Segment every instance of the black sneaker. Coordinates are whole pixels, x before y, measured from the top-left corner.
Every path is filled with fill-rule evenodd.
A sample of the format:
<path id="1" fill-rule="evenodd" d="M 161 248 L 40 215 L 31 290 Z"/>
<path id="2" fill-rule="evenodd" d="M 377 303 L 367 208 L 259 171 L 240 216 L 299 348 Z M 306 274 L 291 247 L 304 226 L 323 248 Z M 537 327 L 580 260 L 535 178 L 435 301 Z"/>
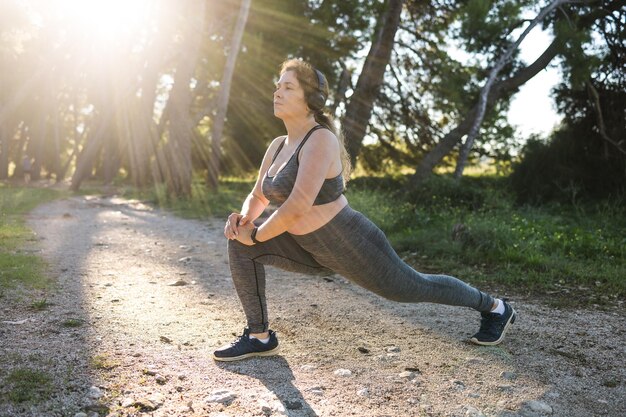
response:
<path id="1" fill-rule="evenodd" d="M 274 331 L 269 330 L 269 341 L 264 343 L 257 339 L 252 339 L 248 336 L 250 332 L 249 328 L 245 328 L 243 334 L 230 344 L 222 347 L 215 351 L 213 355 L 213 359 L 219 361 L 234 361 L 256 356 L 269 356 L 277 354 L 279 350 L 277 337 Z"/>
<path id="2" fill-rule="evenodd" d="M 469 340 L 475 344 L 482 345 L 496 345 L 501 343 L 510 324 L 514 323 L 516 318 L 516 312 L 505 300 L 501 300 L 504 304 L 505 310 L 503 314 L 484 312 L 480 313 L 482 317 L 479 331 Z"/>

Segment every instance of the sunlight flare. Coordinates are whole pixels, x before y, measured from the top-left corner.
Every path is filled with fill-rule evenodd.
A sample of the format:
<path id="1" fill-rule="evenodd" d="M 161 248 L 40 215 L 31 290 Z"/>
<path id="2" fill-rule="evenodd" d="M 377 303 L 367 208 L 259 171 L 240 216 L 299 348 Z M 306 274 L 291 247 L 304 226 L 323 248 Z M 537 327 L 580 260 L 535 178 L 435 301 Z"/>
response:
<path id="1" fill-rule="evenodd" d="M 146 0 L 63 0 L 59 4 L 59 12 L 71 22 L 73 22 L 82 29 L 85 36 L 105 42 L 112 41 L 130 34 L 144 26 L 151 13 L 154 3 Z"/>

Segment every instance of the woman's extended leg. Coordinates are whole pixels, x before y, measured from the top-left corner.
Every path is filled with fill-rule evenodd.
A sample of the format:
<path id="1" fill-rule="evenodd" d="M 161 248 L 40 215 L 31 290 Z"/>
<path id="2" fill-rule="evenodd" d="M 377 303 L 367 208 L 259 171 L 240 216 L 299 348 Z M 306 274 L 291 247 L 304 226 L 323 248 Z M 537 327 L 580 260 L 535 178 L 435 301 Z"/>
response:
<path id="1" fill-rule="evenodd" d="M 305 249 L 312 254 L 318 263 L 342 275 L 361 286 L 391 300 L 402 302 L 428 302 L 469 307 L 482 312 L 490 312 L 495 300 L 489 295 L 484 293 L 456 278 L 444 275 L 430 275 L 417 272 L 403 261 L 392 248 L 383 232 L 363 215 L 347 206 L 330 222 L 316 231 L 306 235 L 294 236 L 295 240 Z"/>

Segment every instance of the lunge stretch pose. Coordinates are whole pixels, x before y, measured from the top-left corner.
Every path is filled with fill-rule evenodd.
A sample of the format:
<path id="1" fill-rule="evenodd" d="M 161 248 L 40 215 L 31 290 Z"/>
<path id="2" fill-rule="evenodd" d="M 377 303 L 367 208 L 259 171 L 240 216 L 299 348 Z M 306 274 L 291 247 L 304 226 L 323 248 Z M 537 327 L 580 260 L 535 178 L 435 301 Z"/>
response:
<path id="1" fill-rule="evenodd" d="M 269 327 L 265 293 L 266 283 L 264 265 L 272 265 L 289 271 L 310 273 L 330 270 L 387 299 L 408 303 L 429 302 L 473 308 L 482 314 L 480 330 L 470 339 L 473 343 L 492 346 L 501 342 L 508 327 L 515 319 L 515 310 L 504 300 L 496 299 L 451 276 L 421 274 L 402 261 L 392 248 L 382 231 L 362 214 L 352 209 L 343 193 L 350 166 L 341 135 L 336 130 L 331 117 L 323 111 L 328 92 L 327 83 L 322 73 L 304 61 L 293 59 L 282 64 L 274 96 L 274 114 L 284 122 L 288 134 L 274 139 L 265 154 L 255 186 L 244 202 L 241 213 L 231 213 L 223 231 L 228 240 L 229 262 L 233 280 L 247 319 L 247 325 L 242 335 L 232 343 L 215 351 L 214 360 L 231 361 L 254 356 L 268 356 L 278 353 L 278 341 L 276 335 Z M 279 206 L 265 222 L 257 227 L 253 222 L 261 215 L 270 202 Z"/>

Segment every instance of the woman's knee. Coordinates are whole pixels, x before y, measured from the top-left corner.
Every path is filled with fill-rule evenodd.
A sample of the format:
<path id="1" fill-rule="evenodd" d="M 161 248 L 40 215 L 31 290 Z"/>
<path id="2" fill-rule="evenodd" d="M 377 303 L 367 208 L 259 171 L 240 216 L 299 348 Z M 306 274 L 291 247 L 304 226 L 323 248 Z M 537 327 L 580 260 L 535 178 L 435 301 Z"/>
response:
<path id="1" fill-rule="evenodd" d="M 249 247 L 246 245 L 236 240 L 231 240 L 229 239 L 227 243 L 227 250 L 230 258 L 236 255 L 240 256 L 244 254 L 244 257 L 247 252 L 249 252 Z"/>

